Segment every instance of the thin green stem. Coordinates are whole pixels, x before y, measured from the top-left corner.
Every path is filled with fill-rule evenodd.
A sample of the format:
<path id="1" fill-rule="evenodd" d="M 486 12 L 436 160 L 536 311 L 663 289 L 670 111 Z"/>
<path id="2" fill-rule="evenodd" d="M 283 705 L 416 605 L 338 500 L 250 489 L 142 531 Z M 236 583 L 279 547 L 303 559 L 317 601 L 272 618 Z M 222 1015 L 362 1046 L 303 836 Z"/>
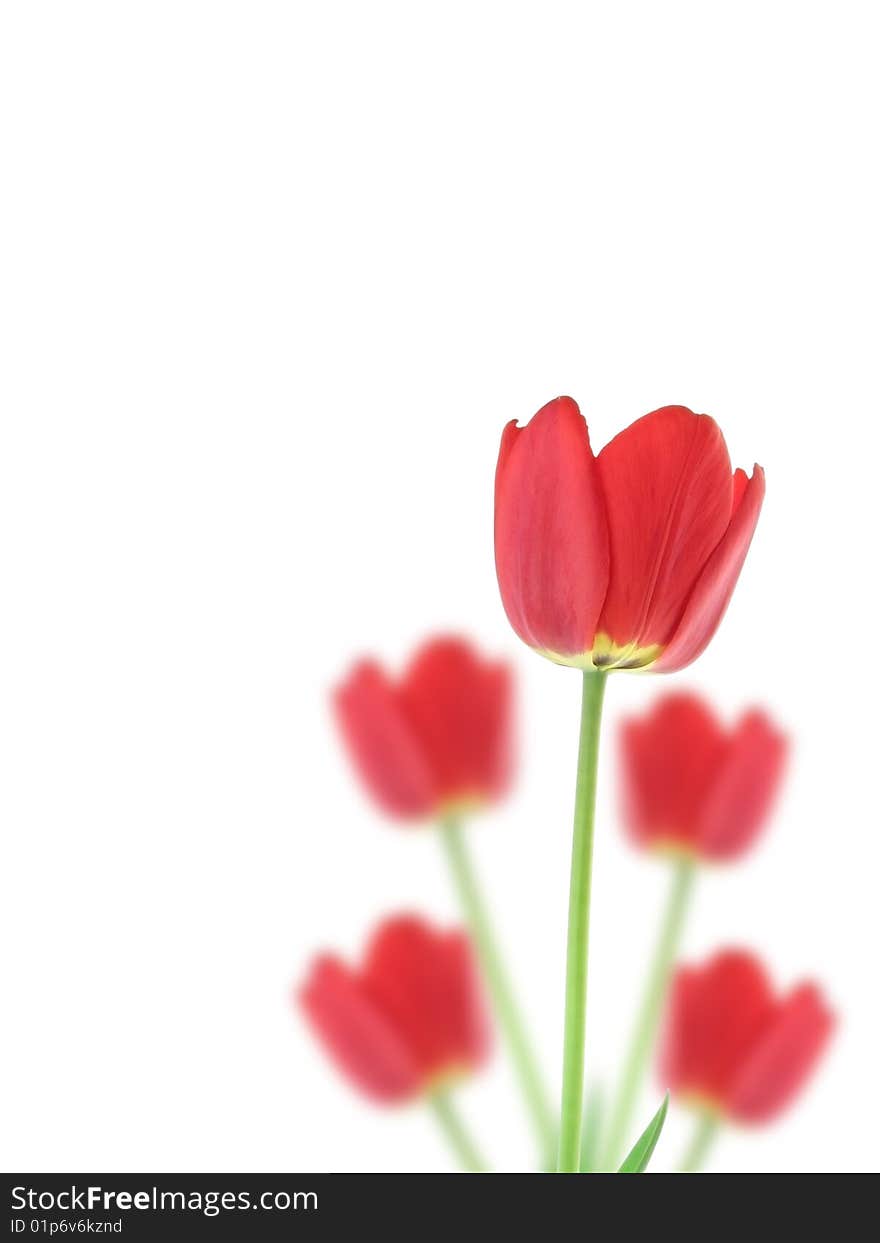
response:
<path id="1" fill-rule="evenodd" d="M 599 671 L 585 671 L 583 675 L 582 699 L 571 864 L 567 951 L 561 1124 L 557 1169 L 561 1172 L 577 1172 L 579 1167 L 584 1074 L 589 918 L 597 767 L 601 713 L 607 674 Z"/>
<path id="2" fill-rule="evenodd" d="M 697 1172 L 705 1162 L 708 1153 L 719 1133 L 721 1124 L 720 1119 L 711 1112 L 704 1112 L 699 1115 L 692 1138 L 679 1167 L 680 1172 L 690 1173 Z"/>
<path id="3" fill-rule="evenodd" d="M 581 1173 L 594 1173 L 600 1170 L 600 1147 L 603 1130 L 603 1097 L 601 1087 L 597 1084 L 586 1089 L 583 1111 L 580 1160 L 579 1168 Z"/>
<path id="4" fill-rule="evenodd" d="M 670 972 L 677 954 L 696 871 L 696 863 L 691 857 L 682 856 L 676 861 L 667 903 L 637 1016 L 611 1114 L 603 1154 L 602 1169 L 615 1170 L 623 1155 L 634 1108 L 655 1040 L 669 981 Z"/>
<path id="5" fill-rule="evenodd" d="M 451 816 L 442 822 L 442 837 L 459 897 L 479 959 L 499 1025 L 506 1040 L 527 1108 L 532 1120 L 544 1162 L 552 1169 L 556 1138 L 555 1123 L 535 1056 L 530 1042 L 493 934 L 484 899 L 479 887 L 459 822 Z"/>
<path id="6" fill-rule="evenodd" d="M 452 1100 L 451 1096 L 447 1091 L 437 1090 L 429 1098 L 430 1105 L 439 1124 L 462 1169 L 468 1172 L 485 1172 L 488 1168 L 470 1136 Z"/>

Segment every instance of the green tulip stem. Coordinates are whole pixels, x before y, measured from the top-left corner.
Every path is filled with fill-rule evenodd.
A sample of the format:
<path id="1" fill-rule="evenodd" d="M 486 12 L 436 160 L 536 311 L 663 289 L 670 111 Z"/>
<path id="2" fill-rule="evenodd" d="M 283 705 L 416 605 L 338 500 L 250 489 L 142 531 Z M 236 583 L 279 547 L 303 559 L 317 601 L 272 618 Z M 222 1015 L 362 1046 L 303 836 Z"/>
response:
<path id="1" fill-rule="evenodd" d="M 694 1173 L 699 1171 L 704 1164 L 707 1156 L 720 1131 L 721 1125 L 720 1119 L 714 1114 L 710 1112 L 702 1112 L 698 1117 L 691 1141 L 682 1160 L 679 1170 L 684 1173 Z"/>
<path id="2" fill-rule="evenodd" d="M 429 1095 L 429 1102 L 435 1117 L 462 1169 L 467 1172 L 485 1172 L 487 1168 L 459 1114 L 448 1091 L 438 1090 Z"/>
<path id="3" fill-rule="evenodd" d="M 624 1065 L 609 1121 L 601 1168 L 615 1170 L 622 1157 L 634 1109 L 655 1041 L 672 968 L 679 947 L 696 871 L 696 861 L 690 856 L 682 855 L 676 859 L 667 903 Z"/>
<path id="4" fill-rule="evenodd" d="M 579 1171 L 583 1102 L 590 900 L 598 753 L 602 705 L 607 674 L 600 671 L 585 671 L 583 675 L 581 713 L 571 863 L 567 949 L 561 1117 L 557 1170 L 561 1172 Z"/>
<path id="5" fill-rule="evenodd" d="M 459 821 L 453 817 L 447 817 L 442 823 L 442 837 L 453 878 L 499 1026 L 507 1044 L 525 1103 L 533 1124 L 544 1168 L 552 1168 L 556 1138 L 555 1120 L 548 1101 L 536 1058 L 531 1044 L 493 933 L 485 901 L 479 886 Z"/>

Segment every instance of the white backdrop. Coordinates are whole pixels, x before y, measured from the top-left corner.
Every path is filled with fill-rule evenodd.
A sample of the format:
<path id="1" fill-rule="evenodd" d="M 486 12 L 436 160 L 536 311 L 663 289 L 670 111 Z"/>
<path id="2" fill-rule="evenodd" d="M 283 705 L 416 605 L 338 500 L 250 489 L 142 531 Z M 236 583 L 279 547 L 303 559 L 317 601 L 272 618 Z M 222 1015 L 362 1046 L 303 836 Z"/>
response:
<path id="1" fill-rule="evenodd" d="M 766 702 L 796 736 L 795 762 L 773 830 L 745 864 L 704 878 L 686 941 L 690 958 L 731 941 L 759 949 L 783 985 L 810 974 L 824 982 L 842 1019 L 830 1057 L 796 1109 L 774 1128 L 724 1139 L 713 1166 L 733 1170 L 877 1170 L 877 1044 L 876 598 L 878 245 L 876 7 L 867 3 L 442 3 L 5 3 L 0 18 L 2 449 L 0 463 L 3 942 L 7 956 L 3 1167 L 15 1170 L 193 1170 L 448 1169 L 446 1154 L 427 1116 L 367 1109 L 332 1072 L 289 1007 L 288 990 L 318 946 L 354 953 L 377 915 L 408 907 L 451 921 L 456 909 L 432 835 L 388 827 L 352 784 L 329 720 L 326 690 L 358 653 L 374 652 L 396 666 L 429 629 L 461 628 L 516 663 L 522 713 L 522 771 L 511 799 L 474 829 L 473 841 L 554 1089 L 560 1062 L 564 930 L 579 678 L 522 648 L 506 625 L 493 575 L 492 476 L 501 426 L 564 391 L 579 399 L 598 447 L 635 416 L 680 401 L 719 419 L 735 463 L 766 467 L 769 496 L 729 617 L 704 658 L 680 676 L 611 678 L 600 804 L 588 1056 L 592 1073 L 610 1073 L 628 1022 L 667 877 L 622 843 L 613 794 L 614 722 L 675 685 L 711 692 L 725 714 Z M 532 1147 L 502 1059 L 464 1095 L 463 1108 L 497 1164 L 525 1169 Z M 674 1117 L 657 1155 L 657 1169 L 675 1162 L 686 1128 Z"/>

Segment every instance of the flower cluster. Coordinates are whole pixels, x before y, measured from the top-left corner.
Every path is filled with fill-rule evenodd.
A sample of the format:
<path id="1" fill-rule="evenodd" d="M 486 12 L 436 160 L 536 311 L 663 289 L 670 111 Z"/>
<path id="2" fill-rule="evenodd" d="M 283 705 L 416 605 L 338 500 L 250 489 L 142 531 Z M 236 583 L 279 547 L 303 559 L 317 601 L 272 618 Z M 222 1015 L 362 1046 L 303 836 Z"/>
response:
<path id="1" fill-rule="evenodd" d="M 584 1105 L 587 960 L 598 739 L 606 676 L 617 669 L 674 672 L 693 662 L 709 643 L 730 601 L 758 521 L 764 494 L 764 472 L 732 470 L 723 436 L 713 419 L 674 405 L 640 418 L 594 456 L 586 423 L 572 398 L 560 397 L 543 407 L 525 427 L 509 424 L 502 437 L 495 482 L 495 557 L 502 602 L 515 633 L 542 656 L 582 671 L 582 707 L 570 885 L 561 1110 L 553 1109 L 466 845 L 465 820 L 506 793 L 513 774 L 513 675 L 507 662 L 487 660 L 465 639 L 447 635 L 424 642 L 398 679 L 370 659 L 355 665 L 333 694 L 340 737 L 365 788 L 385 814 L 404 822 L 433 824 L 444 849 L 467 927 L 442 933 L 415 915 L 387 919 L 376 931 L 357 970 L 330 954 L 316 959 L 296 997 L 314 1032 L 343 1073 L 370 1098 L 387 1104 L 418 1099 L 430 1103 L 465 1169 L 486 1168 L 451 1099 L 461 1079 L 484 1064 L 489 1044 L 483 989 L 507 1048 L 538 1140 L 541 1168 L 567 1171 L 644 1170 L 663 1126 L 666 1103 L 633 1147 L 632 1122 L 649 1060 L 656 1047 L 661 1084 L 698 1115 L 694 1142 L 681 1168 L 698 1168 L 721 1122 L 767 1122 L 794 1100 L 826 1046 L 835 1021 L 818 985 L 806 982 L 779 997 L 757 957 L 739 949 L 720 950 L 702 967 L 676 965 L 690 897 L 702 865 L 733 862 L 752 847 L 768 822 L 784 775 L 788 740 L 766 711 L 753 706 L 728 728 L 706 701 L 691 693 L 669 693 L 621 726 L 618 749 L 621 819 L 634 846 L 666 861 L 672 873 L 669 898 L 609 1116 L 601 1128 Z"/>

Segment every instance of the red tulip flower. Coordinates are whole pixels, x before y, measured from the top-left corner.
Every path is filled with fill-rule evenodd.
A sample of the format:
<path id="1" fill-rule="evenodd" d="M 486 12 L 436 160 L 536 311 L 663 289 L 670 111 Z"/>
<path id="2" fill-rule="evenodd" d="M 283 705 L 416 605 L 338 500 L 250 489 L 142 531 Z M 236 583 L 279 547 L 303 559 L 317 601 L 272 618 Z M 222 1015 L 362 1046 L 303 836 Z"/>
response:
<path id="1" fill-rule="evenodd" d="M 661 1058 L 661 1076 L 670 1089 L 690 1099 L 700 1110 L 743 1123 L 760 1123 L 772 1119 L 793 1101 L 815 1066 L 828 1041 L 835 1021 L 816 985 L 803 983 L 785 996 L 776 998 L 761 963 L 749 953 L 730 950 L 716 954 L 704 967 L 679 969 L 673 982 L 666 1035 Z"/>
<path id="2" fill-rule="evenodd" d="M 416 652 L 402 678 L 394 682 L 374 661 L 359 663 L 334 695 L 336 715 L 347 748 L 369 792 L 388 813 L 405 820 L 436 819 L 468 927 L 474 941 L 501 1029 L 506 1037 L 528 1108 L 545 1154 L 555 1142 L 555 1121 L 544 1097 L 539 1073 L 509 975 L 501 959 L 479 883 L 470 860 L 462 828 L 465 814 L 499 798 L 508 786 L 512 770 L 512 677 L 506 663 L 486 661 L 461 638 L 441 637 L 428 641 Z"/>
<path id="3" fill-rule="evenodd" d="M 438 816 L 496 800 L 506 790 L 511 772 L 512 692 L 510 669 L 503 663 L 483 660 L 466 641 L 455 638 L 435 638 L 420 647 L 402 678 L 395 683 L 375 662 L 365 661 L 356 666 L 335 694 L 336 715 L 349 752 L 368 790 L 386 811 L 400 818 L 415 819 Z"/>
<path id="4" fill-rule="evenodd" d="M 625 825 L 637 845 L 663 853 L 674 865 L 672 882 L 607 1132 L 607 1161 L 614 1162 L 627 1135 L 640 1084 L 661 1018 L 664 1000 L 683 931 L 699 863 L 730 861 L 747 851 L 765 823 L 781 780 L 787 742 L 763 712 L 751 709 L 732 729 L 726 729 L 705 702 L 691 694 L 668 694 L 660 698 L 646 715 L 624 721 L 621 733 L 622 783 Z"/>
<path id="5" fill-rule="evenodd" d="M 361 970 L 354 970 L 332 955 L 317 958 L 298 998 L 314 1031 L 340 1069 L 364 1094 L 384 1104 L 403 1101 L 431 1092 L 448 1079 L 479 1067 L 488 1052 L 487 1027 L 468 940 L 461 932 L 440 933 L 415 917 L 399 917 L 383 922 L 371 940 Z"/>
<path id="6" fill-rule="evenodd" d="M 754 841 L 766 821 L 781 781 L 787 747 L 786 739 L 763 711 L 747 711 L 732 729 L 725 729 L 706 702 L 690 694 L 671 694 L 660 698 L 646 716 L 626 721 L 621 732 L 625 821 L 634 840 L 640 845 L 715 861 L 731 860 L 742 854 Z"/>
<path id="7" fill-rule="evenodd" d="M 764 473 L 757 465 L 750 479 L 741 469 L 733 473 L 724 440 L 714 420 L 677 405 L 649 413 L 621 432 L 594 458 L 585 421 L 571 397 L 559 397 L 544 407 L 522 429 L 512 422 L 504 430 L 496 474 L 495 543 L 497 573 L 504 607 L 515 631 L 529 645 L 556 662 L 585 669 L 644 668 L 670 672 L 686 666 L 706 648 L 730 600 L 756 525 L 764 493 Z"/>

